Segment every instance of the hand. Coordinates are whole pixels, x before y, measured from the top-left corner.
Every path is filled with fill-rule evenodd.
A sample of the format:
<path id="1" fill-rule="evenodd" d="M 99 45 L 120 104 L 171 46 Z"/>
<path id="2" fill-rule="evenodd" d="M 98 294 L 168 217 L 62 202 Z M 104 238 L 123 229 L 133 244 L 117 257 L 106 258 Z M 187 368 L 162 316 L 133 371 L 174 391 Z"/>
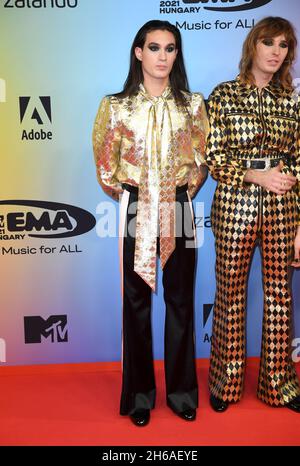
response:
<path id="1" fill-rule="evenodd" d="M 292 263 L 290 264 L 294 267 L 299 268 L 300 266 L 300 226 L 298 226 L 298 228 L 294 243 L 294 259 Z"/>
<path id="2" fill-rule="evenodd" d="M 266 171 L 252 170 L 248 170 L 245 176 L 244 180 L 247 182 L 251 182 L 257 184 L 261 186 L 267 190 L 272 192 L 276 194 L 284 194 L 288 191 L 290 191 L 297 181 L 297 178 L 291 175 L 287 174 L 281 173 L 283 166 L 283 162 L 281 161 L 277 166 Z"/>

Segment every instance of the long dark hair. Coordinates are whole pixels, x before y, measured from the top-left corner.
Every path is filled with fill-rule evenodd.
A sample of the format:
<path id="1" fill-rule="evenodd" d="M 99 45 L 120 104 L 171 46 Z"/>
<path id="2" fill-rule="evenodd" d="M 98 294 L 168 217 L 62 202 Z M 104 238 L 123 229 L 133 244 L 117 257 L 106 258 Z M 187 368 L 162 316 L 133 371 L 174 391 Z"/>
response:
<path id="1" fill-rule="evenodd" d="M 126 97 L 135 95 L 138 91 L 139 86 L 143 81 L 143 75 L 141 63 L 136 57 L 135 52 L 135 47 L 143 48 L 146 40 L 147 33 L 156 30 L 168 31 L 173 34 L 175 41 L 175 46 L 177 50 L 177 55 L 172 68 L 169 78 L 171 88 L 176 101 L 180 104 L 186 104 L 182 91 L 189 92 L 188 80 L 185 68 L 182 50 L 182 44 L 181 35 L 179 29 L 167 21 L 155 20 L 151 20 L 144 24 L 137 33 L 133 41 L 130 53 L 130 65 L 129 72 L 122 91 L 115 95 L 119 97 Z"/>
<path id="2" fill-rule="evenodd" d="M 244 42 L 242 56 L 240 63 L 240 76 L 242 81 L 254 84 L 254 78 L 252 74 L 251 69 L 256 50 L 257 41 L 260 39 L 269 38 L 273 38 L 283 34 L 288 42 L 288 53 L 285 60 L 278 71 L 274 75 L 274 79 L 285 88 L 290 89 L 292 88 L 292 79 L 290 71 L 295 57 L 297 41 L 293 25 L 286 19 L 279 17 L 266 17 L 258 22 L 249 33 Z"/>

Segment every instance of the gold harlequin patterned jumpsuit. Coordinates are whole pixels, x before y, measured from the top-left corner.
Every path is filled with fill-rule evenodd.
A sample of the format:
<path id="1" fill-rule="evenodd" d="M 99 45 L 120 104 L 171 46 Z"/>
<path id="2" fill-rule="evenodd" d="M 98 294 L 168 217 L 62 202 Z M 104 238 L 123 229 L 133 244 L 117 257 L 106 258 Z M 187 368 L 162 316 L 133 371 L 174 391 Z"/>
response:
<path id="1" fill-rule="evenodd" d="M 253 167 L 253 161 L 268 159 L 271 166 L 278 164 L 280 159 L 284 160 L 283 172 L 294 174 L 300 181 L 299 128 L 299 95 L 284 89 L 273 81 L 260 91 L 254 85 L 244 84 L 238 79 L 218 85 L 209 97 L 208 105 L 211 128 L 207 144 L 207 165 L 212 175 L 218 182 L 214 197 L 211 214 L 216 250 L 216 276 L 217 286 L 214 309 L 213 330 L 209 379 L 209 387 L 212 395 L 229 402 L 239 401 L 242 395 L 245 365 L 245 318 L 247 279 L 252 256 L 255 247 L 258 243 L 261 249 L 264 301 L 263 328 L 257 397 L 271 406 L 285 405 L 300 394 L 299 384 L 291 356 L 292 346 L 292 308 L 290 284 L 290 265 L 294 252 L 294 241 L 299 220 L 299 183 L 290 191 L 283 195 L 274 194 L 257 185 L 243 182 L 247 167 Z"/>

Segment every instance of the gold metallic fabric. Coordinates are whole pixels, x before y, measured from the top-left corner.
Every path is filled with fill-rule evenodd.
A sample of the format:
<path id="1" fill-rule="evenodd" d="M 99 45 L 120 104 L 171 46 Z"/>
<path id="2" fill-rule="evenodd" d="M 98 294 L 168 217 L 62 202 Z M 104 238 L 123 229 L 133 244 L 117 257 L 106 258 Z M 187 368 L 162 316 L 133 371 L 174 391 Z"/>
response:
<path id="1" fill-rule="evenodd" d="M 272 83 L 259 92 L 255 86 L 243 84 L 238 80 L 220 84 L 211 94 L 208 104 L 211 128 L 207 143 L 207 163 L 212 174 L 218 181 L 212 205 L 211 216 L 216 248 L 216 274 L 217 288 L 214 306 L 213 329 L 209 378 L 209 387 L 212 394 L 225 401 L 234 402 L 241 400 L 244 380 L 246 351 L 246 307 L 248 274 L 255 246 L 259 245 L 261 251 L 264 300 L 261 358 L 257 394 L 260 399 L 272 406 L 284 405 L 300 394 L 299 382 L 291 356 L 292 350 L 292 301 L 290 285 L 290 265 L 294 251 L 294 241 L 299 220 L 299 206 L 298 187 L 282 195 L 277 195 L 251 183 L 244 183 L 243 179 L 247 169 L 241 166 L 241 159 L 253 159 L 286 157 L 285 172 L 290 172 L 299 177 L 299 99 Z"/>
<path id="2" fill-rule="evenodd" d="M 290 263 L 293 256 L 297 209 L 295 192 L 291 191 L 280 197 L 253 184 L 241 188 L 219 183 L 215 193 L 211 215 L 216 248 L 216 278 L 217 286 L 213 318 L 213 330 L 209 378 L 210 391 L 217 397 L 225 401 L 234 402 L 241 400 L 243 391 L 246 356 L 246 311 L 248 275 L 255 246 L 259 244 L 262 260 L 263 290 L 264 295 L 263 312 L 263 323 L 260 368 L 257 392 L 258 397 L 268 404 L 275 406 L 284 405 L 300 394 L 299 382 L 291 356 L 293 339 L 292 330 L 292 299 L 290 285 Z M 262 286 L 259 279 L 257 286 Z"/>
<path id="3" fill-rule="evenodd" d="M 163 268 L 174 249 L 175 218 L 174 213 L 176 187 L 188 184 L 188 191 L 191 196 L 195 195 L 203 181 L 206 173 L 204 154 L 208 124 L 203 96 L 199 93 L 184 93 L 186 106 L 177 105 L 169 86 L 160 97 L 150 96 L 141 84 L 138 94 L 131 97 L 121 98 L 117 96 L 106 97 L 102 100 L 96 118 L 93 134 L 93 145 L 98 179 L 105 192 L 117 200 L 122 191 L 122 182 L 139 188 L 139 196 L 137 216 L 135 259 L 134 269 L 154 291 L 156 283 L 156 240 L 159 233 L 161 266 Z"/>
<path id="4" fill-rule="evenodd" d="M 242 187 L 244 183 L 243 179 L 247 169 L 242 167 L 242 160 L 285 157 L 289 162 L 289 166 L 286 165 L 283 171 L 287 173 L 291 173 L 298 178 L 298 185 L 293 188 L 298 197 L 298 221 L 300 225 L 300 200 L 299 196 L 300 166 L 300 98 L 295 92 L 286 90 L 272 81 L 260 93 L 256 86 L 249 84 L 242 83 L 239 77 L 235 80 L 224 83 L 215 88 L 209 99 L 209 109 L 211 129 L 207 150 L 206 162 L 213 177 L 217 180 L 229 185 Z"/>

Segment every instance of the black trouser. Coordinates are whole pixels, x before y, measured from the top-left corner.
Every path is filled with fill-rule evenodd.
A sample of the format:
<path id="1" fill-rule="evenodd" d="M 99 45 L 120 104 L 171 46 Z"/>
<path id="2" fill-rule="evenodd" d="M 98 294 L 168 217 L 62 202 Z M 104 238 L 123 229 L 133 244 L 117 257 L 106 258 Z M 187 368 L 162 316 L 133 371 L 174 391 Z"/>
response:
<path id="1" fill-rule="evenodd" d="M 176 194 L 176 231 L 181 230 L 183 234 L 176 237 L 175 249 L 164 267 L 163 274 L 164 297 L 166 308 L 165 331 L 165 371 L 167 404 L 177 412 L 181 412 L 187 409 L 197 407 L 198 399 L 198 392 L 195 365 L 194 330 L 194 275 L 195 265 L 194 226 L 187 192 L 179 189 Z M 151 322 L 151 289 L 134 270 L 134 260 L 135 238 L 128 233 L 128 223 L 134 221 L 136 213 L 128 213 L 128 207 L 138 200 L 138 192 L 130 192 L 125 225 L 123 245 L 123 375 L 120 414 L 125 415 L 130 414 L 140 408 L 150 409 L 154 407 L 156 394 L 153 361 Z"/>

